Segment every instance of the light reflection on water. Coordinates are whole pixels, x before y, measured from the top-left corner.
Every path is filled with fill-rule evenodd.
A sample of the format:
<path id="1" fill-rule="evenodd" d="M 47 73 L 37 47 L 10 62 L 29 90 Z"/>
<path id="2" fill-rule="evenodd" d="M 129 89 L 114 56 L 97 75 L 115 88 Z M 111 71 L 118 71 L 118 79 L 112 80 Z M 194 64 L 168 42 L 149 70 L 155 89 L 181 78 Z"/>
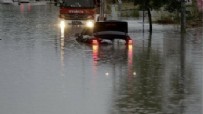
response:
<path id="1" fill-rule="evenodd" d="M 173 31 L 169 31 L 169 28 L 159 25 L 155 26 L 156 30 L 152 35 L 139 33 L 140 29 L 135 27 L 136 31 L 130 34 L 135 44 L 128 46 L 122 43 L 120 44 L 116 42 L 114 45 L 89 45 L 81 44 L 75 41 L 74 32 L 80 31 L 80 27 L 58 28 L 59 19 L 57 17 L 57 8 L 50 6 L 31 6 L 30 11 L 24 6 L 8 6 L 8 9 L 4 6 L 0 8 L 4 12 L 0 12 L 1 23 L 0 35 L 2 40 L 0 40 L 0 50 L 1 54 L 0 59 L 1 63 L 0 68 L 0 101 L 0 113 L 7 113 L 26 114 L 30 112 L 41 114 L 46 114 L 65 113 L 76 114 L 148 114 L 202 114 L 202 79 L 202 33 L 202 29 L 195 30 L 191 29 L 184 37 Z M 159 32 L 159 26 L 163 27 Z M 22 11 L 21 13 L 21 7 L 24 7 Z"/>
<path id="2" fill-rule="evenodd" d="M 95 73 L 97 69 L 98 70 L 105 68 L 106 65 L 112 67 L 110 66 L 114 66 L 112 71 L 106 70 L 108 71 L 101 73 L 104 74 L 107 76 L 111 76 L 113 75 L 116 67 L 120 65 L 118 64 L 123 64 L 120 66 L 124 67 L 122 69 L 128 70 L 124 72 L 121 74 L 126 73 L 129 78 L 132 77 L 133 73 L 135 73 L 132 68 L 133 66 L 133 45 L 125 45 L 122 41 L 122 44 L 117 44 L 118 42 L 114 41 L 116 42 L 115 45 L 110 44 L 108 45 L 96 44 L 92 45 L 92 54 L 93 66 L 93 70 Z"/>
<path id="3" fill-rule="evenodd" d="M 21 13 L 30 12 L 31 11 L 31 7 L 32 7 L 30 4 L 30 3 L 26 4 L 20 4 L 20 11 Z"/>
<path id="4" fill-rule="evenodd" d="M 158 114 L 172 113 L 177 114 L 191 114 L 194 112 L 201 114 L 202 112 L 202 101 L 201 103 L 202 95 L 202 84 L 201 75 L 196 75 L 196 70 L 201 74 L 202 71 L 192 68 L 191 59 L 194 61 L 191 57 L 190 47 L 187 47 L 192 44 L 185 42 L 189 40 L 188 34 L 184 35 L 176 35 L 170 34 L 171 37 L 166 36 L 164 40 L 167 44 L 163 46 L 162 50 L 157 49 L 158 43 L 154 43 L 157 39 L 149 34 L 149 39 L 145 43 L 148 45 L 144 45 L 136 43 L 135 49 L 142 48 L 140 52 L 136 50 L 136 54 L 133 56 L 134 60 L 134 69 L 136 66 L 136 78 L 130 80 L 125 82 L 121 83 L 117 94 L 115 94 L 115 100 L 114 109 L 112 113 L 119 114 L 125 113 L 136 114 L 147 114 L 151 113 Z M 196 50 L 202 49 L 201 44 L 197 44 L 201 47 Z M 202 62 L 198 65 L 200 65 L 202 69 Z M 162 51 L 164 52 L 164 54 L 160 53 Z M 197 80 L 198 77 L 201 80 Z"/>
<path id="5" fill-rule="evenodd" d="M 127 45 L 128 53 L 128 74 L 129 80 L 133 75 L 134 77 L 135 71 L 134 72 L 132 66 L 133 68 L 133 54 L 134 56 L 133 49 L 133 45 L 131 44 L 129 45 Z"/>
<path id="6" fill-rule="evenodd" d="M 64 37 L 64 33 L 65 29 L 64 23 L 62 20 L 60 23 L 60 32 L 61 30 L 60 37 L 60 53 L 61 67 L 61 75 L 64 76 L 65 75 L 64 72 L 64 49 L 65 43 L 64 39 L 65 41 Z"/>

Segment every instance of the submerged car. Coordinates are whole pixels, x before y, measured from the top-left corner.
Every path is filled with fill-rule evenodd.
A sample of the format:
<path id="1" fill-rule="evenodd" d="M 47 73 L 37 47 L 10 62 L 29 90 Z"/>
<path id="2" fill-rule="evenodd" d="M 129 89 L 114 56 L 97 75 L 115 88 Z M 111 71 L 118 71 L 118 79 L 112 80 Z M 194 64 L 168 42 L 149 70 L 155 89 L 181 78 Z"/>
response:
<path id="1" fill-rule="evenodd" d="M 124 21 L 110 20 L 105 21 L 95 22 L 94 27 L 92 28 L 84 28 L 81 34 L 77 35 L 77 40 L 81 42 L 90 43 L 100 43 L 104 40 L 109 40 L 113 42 L 116 39 L 120 39 L 125 41 L 127 45 L 128 44 L 132 44 L 132 41 L 128 34 L 128 23 Z"/>

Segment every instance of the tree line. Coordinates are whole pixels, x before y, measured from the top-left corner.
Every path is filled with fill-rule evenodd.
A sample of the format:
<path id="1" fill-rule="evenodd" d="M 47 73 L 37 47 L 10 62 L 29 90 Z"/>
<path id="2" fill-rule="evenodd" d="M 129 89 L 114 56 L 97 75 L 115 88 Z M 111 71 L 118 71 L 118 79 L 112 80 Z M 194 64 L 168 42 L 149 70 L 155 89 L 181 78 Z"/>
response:
<path id="1" fill-rule="evenodd" d="M 164 9 L 164 10 L 169 12 L 172 13 L 180 13 L 181 15 L 181 24 L 184 24 L 185 20 L 186 13 L 185 4 L 186 0 L 122 0 L 122 2 L 132 2 L 135 6 L 139 6 L 139 9 L 145 11 L 147 11 L 148 17 L 149 21 L 148 19 L 150 25 L 149 28 L 149 32 L 152 32 L 152 20 L 151 11 L 154 10 L 160 10 L 160 8 Z M 119 1 L 120 0 L 107 0 L 107 2 L 110 2 L 115 3 Z M 192 4 L 194 5 L 194 4 L 196 5 L 196 0 L 192 0 Z M 200 15 L 199 17 L 202 17 L 202 13 L 198 13 L 197 16 Z M 185 28 L 185 25 L 182 26 Z M 198 6 L 196 6 L 194 6 L 196 7 Z"/>

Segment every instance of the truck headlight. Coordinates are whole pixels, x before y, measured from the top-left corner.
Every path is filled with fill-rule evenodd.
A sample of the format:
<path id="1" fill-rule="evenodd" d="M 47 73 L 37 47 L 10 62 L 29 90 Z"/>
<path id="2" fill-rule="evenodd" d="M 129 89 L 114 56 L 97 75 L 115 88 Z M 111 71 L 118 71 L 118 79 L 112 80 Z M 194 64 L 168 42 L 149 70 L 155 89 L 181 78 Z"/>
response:
<path id="1" fill-rule="evenodd" d="M 89 19 L 86 23 L 86 27 L 91 28 L 95 27 L 94 26 L 94 21 L 90 20 Z"/>
<path id="2" fill-rule="evenodd" d="M 65 28 L 65 22 L 66 21 L 62 20 L 60 22 L 60 28 Z"/>

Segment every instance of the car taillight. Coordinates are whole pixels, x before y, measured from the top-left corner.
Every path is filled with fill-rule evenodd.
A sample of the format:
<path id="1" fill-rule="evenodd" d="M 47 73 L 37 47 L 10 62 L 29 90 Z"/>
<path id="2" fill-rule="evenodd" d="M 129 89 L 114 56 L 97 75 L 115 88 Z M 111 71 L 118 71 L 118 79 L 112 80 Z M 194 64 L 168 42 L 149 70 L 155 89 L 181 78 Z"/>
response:
<path id="1" fill-rule="evenodd" d="M 94 45 L 98 45 L 99 44 L 98 39 L 97 40 L 96 38 L 92 40 L 92 44 Z"/>
<path id="2" fill-rule="evenodd" d="M 127 42 L 128 45 L 132 45 L 133 43 L 132 39 L 128 39 Z"/>

